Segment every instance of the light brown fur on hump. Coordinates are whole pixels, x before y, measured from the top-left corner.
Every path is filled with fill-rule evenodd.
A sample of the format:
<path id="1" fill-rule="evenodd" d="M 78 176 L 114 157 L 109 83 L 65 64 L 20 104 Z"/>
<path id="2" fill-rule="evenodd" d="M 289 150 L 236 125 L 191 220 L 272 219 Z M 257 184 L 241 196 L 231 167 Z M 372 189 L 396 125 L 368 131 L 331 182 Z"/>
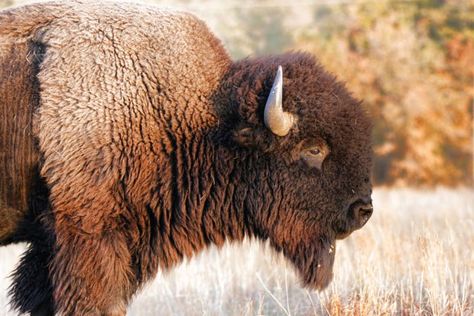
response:
<path id="1" fill-rule="evenodd" d="M 33 5 L 8 11 L 0 15 L 0 37 L 16 42 L 22 41 L 44 49 L 35 77 L 39 86 L 38 105 L 33 115 L 32 132 L 36 138 L 41 156 L 40 174 L 48 186 L 51 211 L 46 217 L 55 235 L 54 256 L 48 264 L 55 306 L 59 313 L 70 314 L 91 311 L 109 315 L 121 313 L 140 283 L 152 277 L 158 268 L 158 260 L 147 256 L 149 252 L 137 253 L 142 246 L 141 222 L 169 216 L 176 204 L 172 178 L 182 166 L 176 165 L 176 156 L 185 152 L 199 152 L 200 148 L 186 148 L 194 139 L 200 139 L 219 123 L 211 100 L 231 62 L 220 42 L 212 35 L 203 22 L 187 13 L 164 11 L 152 7 L 121 3 L 81 1 Z M 151 233 L 158 227 L 145 227 Z M 27 92 L 36 91 L 31 87 L 24 87 Z M 12 122 L 22 122 L 5 115 Z M 21 65 L 26 59 L 14 63 Z"/>
<path id="2" fill-rule="evenodd" d="M 154 188 L 158 156 L 169 154 L 173 149 L 167 134 L 172 131 L 175 141 L 192 138 L 193 134 L 203 132 L 216 123 L 217 119 L 209 100 L 231 61 L 219 42 L 207 29 L 203 22 L 186 13 L 166 11 L 132 4 L 91 3 L 74 2 L 74 7 L 50 23 L 47 29 L 37 33 L 36 40 L 46 44 L 47 50 L 38 75 L 41 87 L 41 102 L 35 124 L 41 150 L 44 155 L 42 174 L 51 186 L 51 199 L 58 223 L 64 214 L 75 228 L 92 234 L 112 227 L 106 227 L 126 207 L 118 202 L 121 198 L 119 188 L 122 182 L 127 185 L 127 195 L 133 201 L 149 200 L 150 191 L 144 192 L 143 188 Z"/>
<path id="3" fill-rule="evenodd" d="M 49 14 L 57 17 L 35 31 L 32 40 L 45 46 L 45 52 L 37 77 L 41 88 L 39 109 L 35 114 L 33 125 L 42 155 L 41 174 L 49 185 L 56 244 L 56 253 L 50 265 L 51 280 L 54 288 L 54 300 L 61 312 L 72 315 L 75 310 L 96 310 L 115 312 L 129 300 L 137 285 L 132 264 L 134 252 L 140 243 L 140 230 L 126 229 L 122 225 L 133 225 L 137 216 L 147 215 L 147 202 L 160 191 L 164 212 L 172 210 L 172 162 L 178 146 L 183 146 L 195 138 L 200 138 L 218 123 L 211 98 L 232 61 L 220 43 L 200 20 L 186 13 L 163 11 L 156 8 L 129 4 L 93 3 L 73 2 L 67 10 L 43 7 Z M 81 279 L 81 293 L 70 292 L 73 283 Z M 96 258 L 89 258 L 91 253 L 101 254 Z M 79 279 L 71 278 L 72 270 Z"/>
<path id="4" fill-rule="evenodd" d="M 38 89 L 35 77 L 35 61 L 34 50 L 31 43 L 24 38 L 19 37 L 13 40 L 0 34 L 0 174 L 0 244 L 8 243 L 9 238 L 14 234 L 18 224 L 24 217 L 28 209 L 28 202 L 34 170 L 37 164 L 38 158 L 32 133 L 32 119 L 33 111 L 38 102 Z M 4 17 L 0 15 L 0 25 Z"/>
<path id="5" fill-rule="evenodd" d="M 211 105 L 205 102 L 218 85 L 218 80 L 230 64 L 230 59 L 220 43 L 207 29 L 203 22 L 186 13 L 163 11 L 156 8 L 123 3 L 117 4 L 105 2 L 97 4 L 92 1 L 70 1 L 37 4 L 1 11 L 0 18 L 1 67 L 0 72 L 0 111 L 6 112 L 1 117 L 7 122 L 0 127 L 2 147 L 0 161 L 5 161 L 0 167 L 0 207 L 5 210 L 1 213 L 11 215 L 12 208 L 23 212 L 26 208 L 30 173 L 38 158 L 33 153 L 33 134 L 39 139 L 39 149 L 45 155 L 41 174 L 52 187 L 53 204 L 58 194 L 63 197 L 57 199 L 58 204 L 77 209 L 71 202 L 87 204 L 91 201 L 76 201 L 77 197 L 94 197 L 99 205 L 111 203 L 97 198 L 102 195 L 108 198 L 126 172 L 137 176 L 129 181 L 152 186 L 151 177 L 157 171 L 145 161 L 152 158 L 154 151 L 168 153 L 172 150 L 165 133 L 173 130 L 177 139 L 192 137 L 191 133 L 206 129 L 217 121 Z M 39 69 L 34 69 L 29 50 L 32 43 L 45 45 L 46 51 Z M 32 107 L 28 107 L 34 101 L 39 104 L 32 123 Z M 11 67 L 17 67 L 16 79 L 9 78 Z M 111 214 L 94 214 L 108 219 Z M 93 195 L 86 192 L 93 183 Z M 41 88 L 41 95 L 37 96 L 38 84 Z M 170 35 L 175 35 L 175 41 L 169 41 Z M 69 192 L 75 196 L 68 199 Z M 137 194 L 143 192 L 137 187 Z M 18 219 L 25 215 L 18 213 Z M 105 223 L 98 219 L 95 223 Z"/>

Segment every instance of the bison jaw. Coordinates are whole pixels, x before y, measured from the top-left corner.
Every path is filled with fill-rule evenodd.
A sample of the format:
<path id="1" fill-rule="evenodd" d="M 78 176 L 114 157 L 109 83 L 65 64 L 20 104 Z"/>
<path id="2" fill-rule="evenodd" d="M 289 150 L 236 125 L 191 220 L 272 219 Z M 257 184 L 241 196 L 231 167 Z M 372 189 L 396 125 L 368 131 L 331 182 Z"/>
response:
<path id="1" fill-rule="evenodd" d="M 333 267 L 336 249 L 334 240 L 329 241 L 327 240 L 321 239 L 317 241 L 309 244 L 304 243 L 300 243 L 293 249 L 282 249 L 285 255 L 295 267 L 300 278 L 304 286 L 311 289 L 322 290 L 328 286 L 333 277 Z"/>

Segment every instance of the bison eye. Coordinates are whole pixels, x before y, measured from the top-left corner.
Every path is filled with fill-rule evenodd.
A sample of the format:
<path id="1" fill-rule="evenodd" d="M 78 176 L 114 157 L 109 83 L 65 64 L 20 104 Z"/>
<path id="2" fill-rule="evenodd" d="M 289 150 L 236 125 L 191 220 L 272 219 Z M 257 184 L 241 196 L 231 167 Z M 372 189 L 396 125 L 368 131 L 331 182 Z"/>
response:
<path id="1" fill-rule="evenodd" d="M 314 148 L 309 150 L 308 149 L 308 153 L 314 156 L 316 156 L 320 154 L 321 154 L 321 150 L 318 148 Z"/>
<path id="2" fill-rule="evenodd" d="M 329 152 L 329 151 L 328 147 L 324 144 L 323 145 L 316 147 L 312 147 L 304 150 L 301 154 L 302 159 L 303 159 L 308 166 L 314 168 L 321 169 L 324 161 Z"/>

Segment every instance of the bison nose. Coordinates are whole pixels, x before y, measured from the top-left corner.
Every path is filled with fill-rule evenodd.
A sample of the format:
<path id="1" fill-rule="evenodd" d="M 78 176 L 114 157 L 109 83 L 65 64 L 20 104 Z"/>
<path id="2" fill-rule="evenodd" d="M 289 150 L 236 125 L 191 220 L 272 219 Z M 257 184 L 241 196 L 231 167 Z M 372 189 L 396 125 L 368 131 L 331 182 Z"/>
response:
<path id="1" fill-rule="evenodd" d="M 337 239 L 343 239 L 349 235 L 355 230 L 359 229 L 365 225 L 371 216 L 373 212 L 372 200 L 369 195 L 368 197 L 360 198 L 350 204 L 345 208 L 344 217 L 340 219 L 335 221 L 334 226 L 333 226 L 335 230 Z"/>
<path id="2" fill-rule="evenodd" d="M 352 221 L 353 219 L 355 225 L 354 229 L 358 229 L 364 226 L 367 222 L 371 216 L 373 212 L 373 207 L 370 199 L 365 199 L 367 200 L 359 200 L 352 204 L 350 208 L 350 211 L 349 216 L 352 217 Z"/>

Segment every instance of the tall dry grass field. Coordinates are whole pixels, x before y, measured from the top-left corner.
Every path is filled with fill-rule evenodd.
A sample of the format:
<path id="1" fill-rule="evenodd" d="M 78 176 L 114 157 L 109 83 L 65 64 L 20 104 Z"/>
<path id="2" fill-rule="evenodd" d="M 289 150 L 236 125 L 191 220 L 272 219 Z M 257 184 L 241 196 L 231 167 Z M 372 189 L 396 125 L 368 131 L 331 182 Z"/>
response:
<path id="1" fill-rule="evenodd" d="M 220 250 L 211 249 L 165 275 L 160 275 L 137 296 L 129 310 L 129 315 L 467 315 L 474 315 L 474 192 L 468 189 L 423 191 L 404 189 L 376 189 L 374 196 L 375 214 L 366 226 L 345 240 L 338 242 L 335 269 L 335 277 L 328 289 L 320 293 L 301 289 L 293 270 L 280 256 L 274 254 L 267 246 L 248 241 L 243 245 L 229 245 Z M 16 315 L 8 308 L 6 293 L 10 282 L 7 276 L 14 266 L 22 250 L 21 246 L 0 249 L 0 315 Z"/>

